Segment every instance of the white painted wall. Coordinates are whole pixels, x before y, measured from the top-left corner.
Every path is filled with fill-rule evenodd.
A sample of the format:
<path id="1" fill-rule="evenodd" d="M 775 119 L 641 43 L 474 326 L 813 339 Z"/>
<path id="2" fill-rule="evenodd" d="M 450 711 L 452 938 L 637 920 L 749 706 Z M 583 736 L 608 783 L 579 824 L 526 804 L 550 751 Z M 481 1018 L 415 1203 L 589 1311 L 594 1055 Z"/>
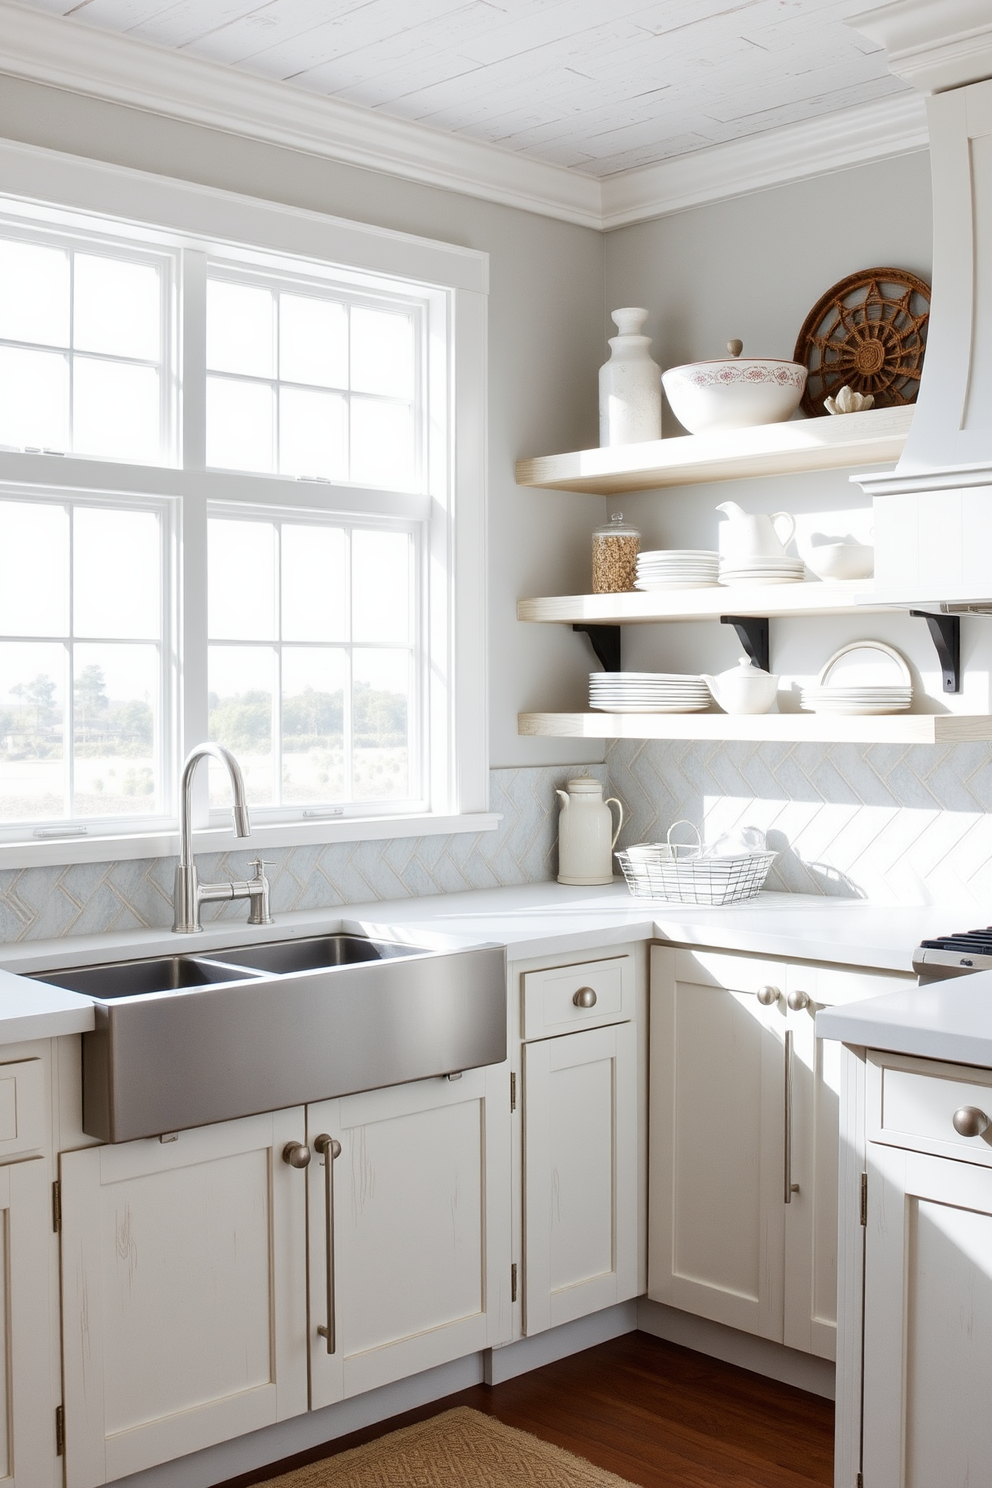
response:
<path id="1" fill-rule="evenodd" d="M 932 227 L 929 156 L 919 153 L 713 204 L 616 231 L 606 237 L 606 311 L 617 305 L 642 304 L 651 309 L 647 330 L 654 338 L 653 354 L 663 367 L 724 355 L 727 339 L 740 336 L 748 353 L 790 358 L 804 317 L 827 288 L 851 272 L 878 266 L 901 267 L 931 279 Z M 644 546 L 716 547 L 720 519 L 713 508 L 727 498 L 752 511 L 790 510 L 798 515 L 800 532 L 824 531 L 866 537 L 871 525 L 870 502 L 844 471 L 676 488 L 624 498 L 623 511 L 642 529 Z M 943 698 L 935 656 L 923 622 L 898 615 L 779 622 L 771 627 L 772 667 L 787 677 L 809 677 L 845 641 L 871 635 L 903 649 L 923 685 L 934 697 L 933 710 L 984 711 L 992 705 L 992 622 L 966 618 L 962 628 L 963 659 L 971 671 L 962 697 Z M 624 661 L 631 669 L 716 672 L 731 665 L 741 650 L 730 627 L 688 624 L 626 629 Z M 665 435 L 683 433 L 666 403 Z"/>
<path id="2" fill-rule="evenodd" d="M 588 588 L 588 533 L 601 520 L 602 498 L 530 493 L 517 489 L 512 478 L 515 458 L 595 443 L 597 427 L 595 370 L 601 360 L 604 240 L 598 232 L 456 194 L 61 91 L 4 77 L 0 95 L 0 136 L 481 249 L 490 253 L 489 466 L 490 546 L 490 725 L 492 766 L 534 765 L 603 759 L 597 743 L 517 738 L 516 715 L 521 708 L 565 707 L 574 691 L 582 690 L 589 666 L 585 640 L 557 627 L 523 627 L 515 619 L 515 600 L 521 595 Z"/>

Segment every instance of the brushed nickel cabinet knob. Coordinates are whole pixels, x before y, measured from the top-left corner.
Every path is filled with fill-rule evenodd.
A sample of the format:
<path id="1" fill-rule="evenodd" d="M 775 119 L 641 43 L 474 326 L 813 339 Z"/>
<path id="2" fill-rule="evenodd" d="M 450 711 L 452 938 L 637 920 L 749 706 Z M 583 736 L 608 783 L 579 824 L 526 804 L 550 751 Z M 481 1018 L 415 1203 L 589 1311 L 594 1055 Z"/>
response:
<path id="1" fill-rule="evenodd" d="M 956 1132 L 960 1135 L 966 1137 L 980 1137 L 987 1131 L 990 1125 L 990 1117 L 979 1108 L 972 1106 L 963 1106 L 955 1111 L 952 1118 L 952 1123 Z"/>
<path id="2" fill-rule="evenodd" d="M 757 999 L 760 1004 L 767 1007 L 775 1005 L 778 1001 L 781 995 L 780 990 L 774 986 L 766 984 L 760 987 L 757 991 Z"/>
<path id="3" fill-rule="evenodd" d="M 789 993 L 787 999 L 787 1004 L 790 1010 L 798 1012 L 809 1007 L 810 1003 L 810 998 L 808 993 L 803 990 L 796 989 Z"/>
<path id="4" fill-rule="evenodd" d="M 285 1145 L 282 1153 L 283 1161 L 292 1167 L 298 1169 L 306 1168 L 309 1164 L 311 1159 L 311 1150 L 305 1143 L 291 1142 Z"/>
<path id="5" fill-rule="evenodd" d="M 586 1009 L 590 1009 L 596 1005 L 597 1001 L 597 995 L 594 989 L 590 987 L 583 987 L 576 991 L 572 1000 L 574 1005 L 579 1008 Z"/>

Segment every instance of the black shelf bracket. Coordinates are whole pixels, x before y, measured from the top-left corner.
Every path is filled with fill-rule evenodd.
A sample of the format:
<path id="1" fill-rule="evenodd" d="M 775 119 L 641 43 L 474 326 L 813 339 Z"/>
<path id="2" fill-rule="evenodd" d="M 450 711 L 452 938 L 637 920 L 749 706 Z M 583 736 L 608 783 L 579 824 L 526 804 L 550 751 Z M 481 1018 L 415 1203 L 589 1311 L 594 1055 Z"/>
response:
<path id="1" fill-rule="evenodd" d="M 920 610 L 911 610 L 910 615 L 926 620 L 937 654 L 942 673 L 944 693 L 959 693 L 961 689 L 960 644 L 960 615 L 936 614 Z"/>
<path id="2" fill-rule="evenodd" d="M 620 672 L 621 668 L 621 629 L 620 625 L 576 623 L 572 625 L 573 631 L 586 634 L 604 671 Z"/>
<path id="3" fill-rule="evenodd" d="M 761 617 L 721 615 L 720 619 L 722 623 L 734 626 L 741 644 L 752 665 L 766 672 L 770 670 L 769 622 L 767 618 Z"/>

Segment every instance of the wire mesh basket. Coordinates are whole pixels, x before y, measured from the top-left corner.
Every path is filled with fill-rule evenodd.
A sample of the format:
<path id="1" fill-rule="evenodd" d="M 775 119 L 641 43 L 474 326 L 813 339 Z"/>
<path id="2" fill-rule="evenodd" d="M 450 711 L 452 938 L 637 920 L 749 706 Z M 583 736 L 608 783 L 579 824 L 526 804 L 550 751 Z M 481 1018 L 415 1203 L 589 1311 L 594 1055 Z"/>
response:
<path id="1" fill-rule="evenodd" d="M 777 852 L 767 850 L 717 856 L 703 852 L 698 831 L 691 823 L 677 822 L 669 830 L 666 843 L 640 843 L 616 854 L 632 897 L 717 906 L 741 902 L 754 897 L 760 890 Z M 696 844 L 671 843 L 672 832 L 679 825 L 688 825 L 696 834 Z"/>

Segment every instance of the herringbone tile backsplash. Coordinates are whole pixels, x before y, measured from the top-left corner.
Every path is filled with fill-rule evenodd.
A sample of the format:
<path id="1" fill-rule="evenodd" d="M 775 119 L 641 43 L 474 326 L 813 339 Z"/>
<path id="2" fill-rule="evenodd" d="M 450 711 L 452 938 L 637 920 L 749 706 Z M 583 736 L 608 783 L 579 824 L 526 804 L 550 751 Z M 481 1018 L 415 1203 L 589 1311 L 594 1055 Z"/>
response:
<path id="1" fill-rule="evenodd" d="M 605 766 L 497 769 L 490 772 L 490 809 L 503 815 L 497 832 L 383 840 L 266 851 L 274 914 L 346 904 L 541 881 L 553 878 L 556 872 L 557 801 L 554 789 L 584 770 L 605 781 Z M 171 925 L 175 858 L 150 859 L 0 871 L 0 940 L 9 942 Z M 198 857 L 200 875 L 208 881 L 250 877 L 249 860 L 257 849 Z M 203 919 L 245 918 L 243 902 L 204 906 Z"/>
<path id="2" fill-rule="evenodd" d="M 701 828 L 707 842 L 744 824 L 761 827 L 779 853 L 765 886 L 778 890 L 871 898 L 880 902 L 955 902 L 965 908 L 992 906 L 992 750 L 985 744 L 882 746 L 621 741 L 611 746 L 606 765 L 589 767 L 626 805 L 623 843 L 662 839 L 671 823 L 686 818 Z M 556 873 L 557 802 L 553 790 L 582 770 L 578 766 L 492 770 L 490 807 L 504 818 L 496 832 L 269 850 L 274 913 L 548 880 Z M 171 924 L 173 858 L 0 871 L 0 938 L 10 942 Z M 198 862 L 204 878 L 247 877 L 251 850 L 203 856 Z M 205 906 L 204 918 L 244 917 L 242 903 Z"/>
<path id="3" fill-rule="evenodd" d="M 707 843 L 745 824 L 762 828 L 779 854 L 766 883 L 767 889 L 871 898 L 879 902 L 919 903 L 942 902 L 989 908 L 992 898 L 992 751 L 987 744 L 927 745 L 857 745 L 619 741 L 608 750 L 607 769 L 612 791 L 623 800 L 628 814 L 622 841 L 663 840 L 671 823 L 687 818 L 701 829 Z"/>

